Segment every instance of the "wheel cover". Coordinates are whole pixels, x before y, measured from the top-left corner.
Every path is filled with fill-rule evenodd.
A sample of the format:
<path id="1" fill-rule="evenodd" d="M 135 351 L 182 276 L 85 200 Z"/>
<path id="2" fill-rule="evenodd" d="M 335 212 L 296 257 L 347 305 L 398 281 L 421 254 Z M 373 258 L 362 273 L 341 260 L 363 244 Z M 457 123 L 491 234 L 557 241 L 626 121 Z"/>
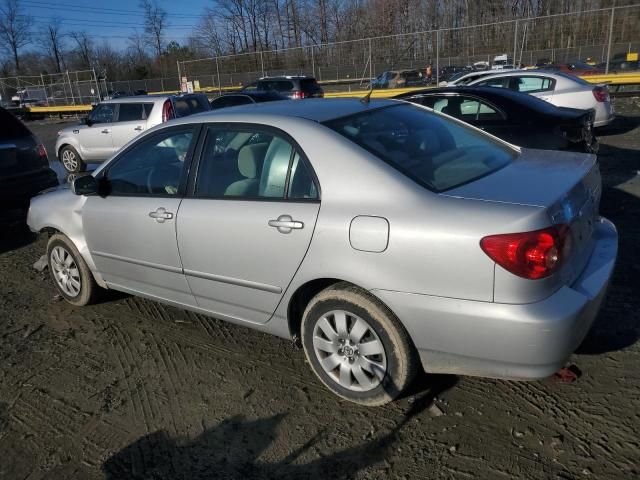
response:
<path id="1" fill-rule="evenodd" d="M 62 162 L 66 169 L 73 171 L 77 169 L 78 165 L 78 160 L 76 155 L 73 151 L 67 150 L 62 151 Z"/>
<path id="2" fill-rule="evenodd" d="M 386 351 L 379 337 L 367 322 L 358 316 L 343 310 L 335 310 L 327 313 L 317 320 L 313 332 L 313 345 L 315 355 L 322 368 L 332 380 L 344 388 L 353 391 L 362 392 L 371 390 L 377 387 L 385 376 L 387 369 Z"/>
<path id="3" fill-rule="evenodd" d="M 57 246 L 52 249 L 50 256 L 50 261 L 54 278 L 59 288 L 67 295 L 72 298 L 79 295 L 81 288 L 81 280 L 79 270 L 73 257 L 63 246 Z"/>

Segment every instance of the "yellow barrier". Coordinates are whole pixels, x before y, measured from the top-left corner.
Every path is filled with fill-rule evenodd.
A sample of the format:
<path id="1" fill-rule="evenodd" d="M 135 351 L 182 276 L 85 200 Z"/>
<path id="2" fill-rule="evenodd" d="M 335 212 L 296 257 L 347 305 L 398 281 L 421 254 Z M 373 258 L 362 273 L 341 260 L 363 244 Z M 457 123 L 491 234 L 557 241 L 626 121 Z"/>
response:
<path id="1" fill-rule="evenodd" d="M 68 105 L 66 106 L 38 106 L 28 107 L 27 111 L 31 113 L 62 113 L 83 112 L 92 110 L 92 105 Z"/>
<path id="2" fill-rule="evenodd" d="M 629 73 L 616 73 L 610 74 L 581 76 L 581 78 L 591 83 L 605 83 L 612 86 L 621 85 L 633 85 L 640 84 L 640 72 L 633 72 Z"/>

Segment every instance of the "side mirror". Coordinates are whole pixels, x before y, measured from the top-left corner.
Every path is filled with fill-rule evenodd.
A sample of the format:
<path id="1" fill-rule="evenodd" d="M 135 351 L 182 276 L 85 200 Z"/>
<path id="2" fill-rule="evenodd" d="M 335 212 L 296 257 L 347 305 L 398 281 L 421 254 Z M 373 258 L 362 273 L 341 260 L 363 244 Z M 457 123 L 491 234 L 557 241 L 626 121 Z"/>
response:
<path id="1" fill-rule="evenodd" d="M 83 123 L 90 127 L 93 123 L 91 119 L 88 116 L 84 118 L 82 122 Z"/>
<path id="2" fill-rule="evenodd" d="M 99 183 L 97 179 L 92 175 L 83 175 L 75 178 L 71 184 L 71 188 L 72 192 L 76 195 L 94 195 L 98 194 L 99 190 Z"/>

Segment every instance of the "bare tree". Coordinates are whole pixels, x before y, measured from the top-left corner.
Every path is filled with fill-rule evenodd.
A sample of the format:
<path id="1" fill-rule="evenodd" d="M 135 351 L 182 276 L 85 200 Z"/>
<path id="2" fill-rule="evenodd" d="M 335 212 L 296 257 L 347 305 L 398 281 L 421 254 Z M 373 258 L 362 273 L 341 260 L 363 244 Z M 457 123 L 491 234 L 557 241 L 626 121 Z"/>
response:
<path id="1" fill-rule="evenodd" d="M 58 73 L 62 72 L 64 64 L 63 52 L 64 46 L 64 35 L 61 30 L 61 24 L 60 19 L 54 18 L 48 25 L 41 30 L 38 42 L 41 47 L 45 50 L 53 61 L 56 72 Z"/>
<path id="2" fill-rule="evenodd" d="M 91 39 L 88 34 L 84 31 L 76 32 L 71 32 L 70 36 L 76 44 L 76 50 L 80 58 L 82 63 L 85 68 L 91 68 L 94 52 L 94 48 L 93 43 Z"/>
<path id="3" fill-rule="evenodd" d="M 20 72 L 19 50 L 31 42 L 31 28 L 32 18 L 26 15 L 20 14 L 20 6 L 17 0 L 5 0 L 0 7 L 0 39 L 6 46 L 13 57 L 16 73 Z"/>
<path id="4" fill-rule="evenodd" d="M 161 59 L 164 42 L 165 31 L 168 25 L 167 16 L 167 12 L 158 5 L 156 0 L 141 0 L 140 5 L 144 12 L 145 18 L 145 32 L 148 36 L 157 56 L 159 62 Z"/>

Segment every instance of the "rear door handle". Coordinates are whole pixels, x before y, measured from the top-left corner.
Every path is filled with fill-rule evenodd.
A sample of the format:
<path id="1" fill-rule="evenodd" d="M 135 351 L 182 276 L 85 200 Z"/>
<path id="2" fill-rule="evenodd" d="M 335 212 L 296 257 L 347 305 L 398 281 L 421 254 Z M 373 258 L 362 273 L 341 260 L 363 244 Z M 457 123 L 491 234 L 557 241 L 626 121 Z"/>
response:
<path id="1" fill-rule="evenodd" d="M 137 126 L 137 127 L 133 129 L 136 131 L 142 131 L 143 129 L 143 127 L 141 126 Z"/>
<path id="2" fill-rule="evenodd" d="M 286 234 L 290 233 L 292 229 L 304 229 L 304 223 L 299 221 L 293 220 L 290 215 L 281 215 L 275 220 L 269 220 L 268 225 L 272 227 L 277 228 L 280 233 Z"/>
<path id="3" fill-rule="evenodd" d="M 159 223 L 163 223 L 167 220 L 169 220 L 173 218 L 173 213 L 171 212 L 166 211 L 166 209 L 162 207 L 160 207 L 155 211 L 149 212 L 149 217 L 153 218 Z"/>
<path id="4" fill-rule="evenodd" d="M 112 131 L 109 129 L 105 129 L 101 131 L 101 133 L 106 134 L 110 133 Z"/>

